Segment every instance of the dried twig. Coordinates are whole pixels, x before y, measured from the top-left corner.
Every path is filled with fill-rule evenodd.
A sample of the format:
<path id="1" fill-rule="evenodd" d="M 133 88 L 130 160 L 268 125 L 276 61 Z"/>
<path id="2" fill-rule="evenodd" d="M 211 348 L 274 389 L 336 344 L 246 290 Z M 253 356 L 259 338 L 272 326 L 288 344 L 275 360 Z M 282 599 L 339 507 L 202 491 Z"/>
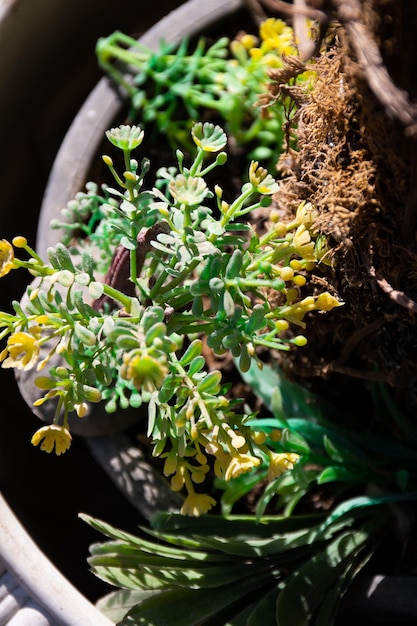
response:
<path id="1" fill-rule="evenodd" d="M 386 279 L 379 277 L 373 265 L 367 264 L 368 273 L 376 282 L 383 291 L 395 302 L 412 313 L 417 313 L 417 303 L 406 295 L 403 291 L 398 290 L 394 289 Z"/>
<path id="2" fill-rule="evenodd" d="M 407 93 L 395 85 L 385 66 L 378 46 L 371 34 L 362 21 L 361 4 L 358 0 L 331 0 L 336 10 L 337 17 L 346 30 L 359 63 L 365 75 L 369 86 L 388 114 L 399 121 L 405 127 L 407 135 L 417 135 L 417 107 L 411 103 Z"/>

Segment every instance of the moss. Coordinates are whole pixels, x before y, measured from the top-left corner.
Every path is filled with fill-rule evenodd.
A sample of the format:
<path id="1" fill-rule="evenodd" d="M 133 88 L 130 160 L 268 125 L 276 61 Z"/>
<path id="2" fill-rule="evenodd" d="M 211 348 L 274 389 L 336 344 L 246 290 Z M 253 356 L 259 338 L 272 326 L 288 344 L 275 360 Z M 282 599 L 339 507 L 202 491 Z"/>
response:
<path id="1" fill-rule="evenodd" d="M 407 409 L 415 408 L 414 396 L 417 392 L 417 335 L 416 331 L 417 295 L 416 233 L 413 188 L 417 158 L 415 143 L 378 98 L 356 56 L 357 49 L 343 24 L 333 23 L 320 55 L 308 67 L 316 72 L 316 77 L 308 90 L 291 92 L 288 83 L 289 78 L 306 69 L 289 59 L 285 69 L 271 72 L 270 101 L 280 96 L 292 97 L 299 106 L 296 115 L 288 121 L 287 136 L 288 147 L 277 166 L 282 178 L 280 191 L 275 195 L 275 208 L 289 220 L 302 200 L 310 202 L 319 213 L 315 227 L 326 236 L 331 247 L 330 264 L 321 263 L 314 271 L 309 288 L 313 294 L 317 286 L 324 287 L 346 304 L 324 317 L 318 316 L 308 319 L 306 333 L 309 345 L 282 357 L 287 372 L 316 386 L 333 381 L 333 390 L 342 390 L 354 380 L 365 381 L 382 380 L 397 390 L 399 405 Z M 375 0 L 363 3 L 361 19 L 380 49 L 401 52 L 400 46 L 396 46 L 381 16 L 391 7 L 389 2 L 382 3 Z M 395 68 L 395 59 L 391 54 L 390 65 Z"/>

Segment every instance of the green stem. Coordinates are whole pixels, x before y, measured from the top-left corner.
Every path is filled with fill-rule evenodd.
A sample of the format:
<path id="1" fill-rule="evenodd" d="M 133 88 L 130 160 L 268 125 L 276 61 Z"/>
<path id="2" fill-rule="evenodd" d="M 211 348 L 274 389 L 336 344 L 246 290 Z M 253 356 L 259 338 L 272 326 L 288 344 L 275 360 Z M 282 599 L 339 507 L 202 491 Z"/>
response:
<path id="1" fill-rule="evenodd" d="M 130 250 L 130 279 L 136 286 L 137 282 L 137 253 L 136 249 L 132 249 L 134 250 Z"/>
<path id="2" fill-rule="evenodd" d="M 173 278 L 170 282 L 165 285 L 160 284 L 159 280 L 152 289 L 149 296 L 153 299 L 159 295 L 164 294 L 172 290 L 184 281 L 186 277 L 190 275 L 200 262 L 200 259 L 194 259 L 177 277 Z"/>
<path id="3" fill-rule="evenodd" d="M 35 271 L 41 276 L 45 276 L 54 274 L 57 270 L 48 267 L 40 257 L 38 257 L 34 260 L 39 260 L 39 266 L 29 261 L 25 261 L 15 258 L 13 262 L 16 269 L 19 268 L 26 269 L 32 272 Z"/>
<path id="4" fill-rule="evenodd" d="M 128 312 L 130 311 L 131 303 L 131 297 L 127 296 L 118 290 L 106 284 L 103 284 L 103 291 L 105 295 L 120 303 L 126 310 Z"/>
<path id="5" fill-rule="evenodd" d="M 193 163 L 190 169 L 190 176 L 195 176 L 200 173 L 202 163 L 203 163 L 204 158 L 205 154 L 203 149 L 199 147 L 198 148 L 197 153 Z"/>
<path id="6" fill-rule="evenodd" d="M 227 210 L 223 215 L 220 221 L 221 227 L 225 228 L 229 222 L 233 220 L 237 216 L 241 214 L 239 210 L 245 202 L 255 191 L 252 185 L 248 189 L 242 192 L 240 196 L 231 204 Z M 214 243 L 217 238 L 217 235 L 213 233 L 209 238 L 210 243 Z"/>

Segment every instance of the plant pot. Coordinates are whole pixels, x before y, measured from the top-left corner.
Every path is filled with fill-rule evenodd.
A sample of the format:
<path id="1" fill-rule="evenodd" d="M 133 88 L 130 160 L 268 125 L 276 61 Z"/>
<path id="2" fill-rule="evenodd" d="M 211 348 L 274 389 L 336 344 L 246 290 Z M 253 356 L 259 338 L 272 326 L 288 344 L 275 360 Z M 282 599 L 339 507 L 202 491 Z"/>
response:
<path id="1" fill-rule="evenodd" d="M 2 589 L 0 601 L 0 623 L 4 625 L 10 623 L 29 624 L 33 626 L 46 626 L 54 624 L 97 626 L 111 626 L 112 622 L 103 615 L 74 587 L 67 580 L 36 545 L 15 516 L 2 496 L 0 494 L 0 582 Z"/>
<path id="2" fill-rule="evenodd" d="M 50 222 L 85 183 L 92 159 L 97 156 L 97 151 L 105 130 L 111 127 L 124 102 L 106 80 L 102 79 L 81 108 L 63 142 L 53 166 L 44 198 L 38 226 L 37 251 L 44 256 L 47 247 L 55 245 L 60 238 L 60 233 L 48 228 Z M 92 455 L 118 486 L 124 485 L 125 494 L 146 520 L 154 510 L 160 508 L 178 508 L 178 499 L 167 497 L 163 483 L 156 483 L 154 491 L 150 482 L 159 480 L 153 469 L 142 459 L 138 459 L 137 451 L 123 434 L 110 437 L 90 436 L 84 441 Z M 147 33 L 141 40 L 150 48 L 162 36 L 168 41 L 177 41 L 186 34 L 192 35 L 202 30 L 202 19 L 206 25 L 217 19 L 241 10 L 243 6 L 243 0 L 213 1 L 204 7 L 199 0 L 192 0 L 160 22 L 157 28 Z M 348 615 L 350 619 L 366 613 L 370 619 L 390 609 L 382 605 L 377 592 L 383 587 L 388 587 L 396 582 L 375 577 L 364 579 L 344 600 L 343 620 Z M 132 466 L 136 467 L 136 475 L 131 473 Z M 191 23 L 185 27 L 185 16 Z M 415 608 L 410 605 L 412 614 Z"/>

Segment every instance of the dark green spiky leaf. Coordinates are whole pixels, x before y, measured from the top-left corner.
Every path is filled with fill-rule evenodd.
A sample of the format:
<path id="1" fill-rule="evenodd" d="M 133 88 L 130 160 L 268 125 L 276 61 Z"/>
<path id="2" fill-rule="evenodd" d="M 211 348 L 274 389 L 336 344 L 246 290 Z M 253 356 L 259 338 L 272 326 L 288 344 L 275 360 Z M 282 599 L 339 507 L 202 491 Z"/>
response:
<path id="1" fill-rule="evenodd" d="M 260 624 L 263 626 L 276 626 L 276 605 L 280 589 L 275 586 L 268 593 L 264 593 L 255 607 L 248 616 L 245 626 L 259 626 Z"/>
<path id="2" fill-rule="evenodd" d="M 333 586 L 327 592 L 318 610 L 315 622 L 315 626 L 332 626 L 336 617 L 338 608 L 341 600 L 349 588 L 354 579 L 368 562 L 374 552 L 375 547 L 371 545 L 358 550 L 358 553 L 351 558 L 346 564 L 345 568 Z"/>
<path id="3" fill-rule="evenodd" d="M 198 626 L 216 618 L 219 625 L 226 622 L 221 618 L 227 608 L 232 616 L 241 610 L 252 598 L 251 594 L 258 589 L 262 589 L 273 577 L 275 573 L 271 572 L 263 575 L 214 589 L 196 590 L 169 590 L 165 592 L 159 592 L 145 599 L 132 609 L 120 623 L 119 626 L 132 626 L 156 624 L 168 624 L 172 626 Z"/>
<path id="4" fill-rule="evenodd" d="M 279 595 L 277 605 L 277 623 L 281 626 L 308 626 L 314 612 L 320 605 L 327 592 L 336 582 L 346 567 L 346 561 L 357 553 L 358 547 L 364 544 L 368 537 L 368 533 L 362 529 L 353 531 L 342 533 L 319 553 L 312 557 L 293 573 Z"/>

